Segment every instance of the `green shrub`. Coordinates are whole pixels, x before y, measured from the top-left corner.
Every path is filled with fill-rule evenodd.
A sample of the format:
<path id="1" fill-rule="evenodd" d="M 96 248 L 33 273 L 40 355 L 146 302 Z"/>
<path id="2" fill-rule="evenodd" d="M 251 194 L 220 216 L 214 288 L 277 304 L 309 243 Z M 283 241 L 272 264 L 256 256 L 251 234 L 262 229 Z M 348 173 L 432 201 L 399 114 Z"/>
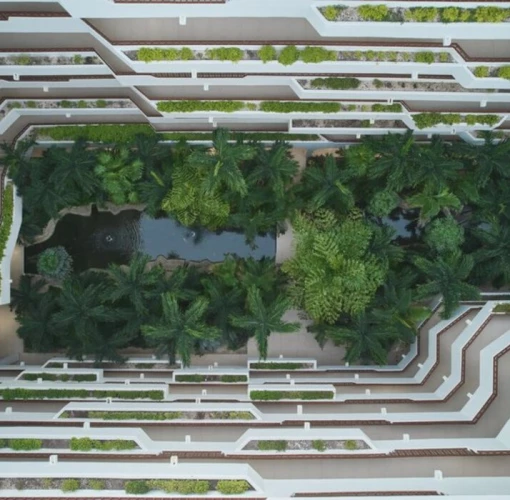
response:
<path id="1" fill-rule="evenodd" d="M 240 48 L 218 47 L 220 48 L 207 49 L 205 52 L 206 57 L 213 60 L 228 61 L 237 62 L 242 59 L 244 55 L 244 51 Z"/>
<path id="2" fill-rule="evenodd" d="M 87 437 L 79 438 L 73 437 L 70 441 L 70 450 L 75 451 L 88 452 L 93 450 L 106 451 L 121 451 L 135 449 L 137 446 L 136 442 L 129 440 L 94 440 Z"/>
<path id="3" fill-rule="evenodd" d="M 325 88 L 329 89 L 338 90 L 354 89 L 358 88 L 361 83 L 359 79 L 355 78 L 341 78 L 330 77 L 326 78 L 316 78 L 311 81 L 311 85 L 315 88 Z"/>
<path id="4" fill-rule="evenodd" d="M 398 206 L 399 202 L 399 198 L 397 194 L 392 191 L 385 190 L 381 191 L 378 191 L 370 200 L 369 204 L 367 208 L 368 212 L 377 217 L 383 217 L 387 216 Z"/>
<path id="5" fill-rule="evenodd" d="M 446 52 L 442 52 L 440 53 L 439 54 L 439 61 L 443 63 L 445 63 L 449 62 L 450 58 L 449 54 Z"/>
<path id="6" fill-rule="evenodd" d="M 16 451 L 32 451 L 41 449 L 42 445 L 42 440 L 38 439 L 24 438 L 19 438 L 17 439 L 12 439 L 8 440 L 8 447 Z"/>
<path id="7" fill-rule="evenodd" d="M 374 87 L 377 89 L 383 88 L 384 84 L 381 80 L 377 79 L 374 79 L 373 82 Z"/>
<path id="8" fill-rule="evenodd" d="M 245 375 L 224 375 L 220 376 L 220 382 L 225 383 L 248 382 L 247 381 L 247 376 Z"/>
<path id="9" fill-rule="evenodd" d="M 107 104 L 108 103 L 104 100 L 100 99 L 95 102 L 96 109 L 97 108 L 106 108 Z"/>
<path id="10" fill-rule="evenodd" d="M 198 383 L 203 382 L 207 379 L 204 375 L 196 374 L 191 374 L 187 375 L 176 375 L 175 380 L 178 382 L 185 382 Z"/>
<path id="11" fill-rule="evenodd" d="M 381 104 L 377 103 L 377 104 L 372 105 L 372 111 L 377 112 L 393 112 L 397 113 L 402 112 L 402 108 L 401 104 L 397 103 L 391 104 L 392 105 L 386 104 Z"/>
<path id="12" fill-rule="evenodd" d="M 369 50 L 365 52 L 365 58 L 367 61 L 371 61 L 375 60 L 376 56 L 376 52 L 372 50 Z"/>
<path id="13" fill-rule="evenodd" d="M 504 313 L 509 314 L 510 312 L 510 304 L 506 303 L 502 303 L 504 304 L 498 304 L 493 308 L 493 312 L 498 313 Z"/>
<path id="14" fill-rule="evenodd" d="M 408 9 L 405 13 L 405 18 L 407 21 L 422 22 L 434 22 L 438 15 L 438 9 L 434 7 L 417 7 Z"/>
<path id="15" fill-rule="evenodd" d="M 37 102 L 32 100 L 26 102 L 26 107 L 32 109 L 37 108 Z"/>
<path id="16" fill-rule="evenodd" d="M 314 46 L 307 46 L 301 51 L 300 56 L 301 60 L 306 63 L 318 63 L 328 61 L 333 61 L 337 60 L 337 52 L 332 50 L 328 50 L 322 47 Z"/>
<path id="17" fill-rule="evenodd" d="M 430 64 L 434 62 L 435 62 L 435 57 L 433 52 L 429 51 L 421 51 L 423 52 L 419 52 L 415 53 L 414 61 L 419 63 L 423 63 Z"/>
<path id="18" fill-rule="evenodd" d="M 438 253 L 453 252 L 457 251 L 464 242 L 464 228 L 451 216 L 440 218 L 434 219 L 431 223 L 426 226 L 424 238 L 425 241 L 428 246 Z"/>
<path id="19" fill-rule="evenodd" d="M 460 16 L 461 9 L 457 7 L 448 7 L 440 10 L 440 18 L 442 22 L 447 23 L 457 22 L 459 20 Z"/>
<path id="20" fill-rule="evenodd" d="M 210 489 L 209 481 L 205 480 L 152 480 L 147 482 L 151 490 L 161 490 L 168 494 L 177 493 L 184 495 L 195 494 L 203 495 L 208 493 Z"/>
<path id="21" fill-rule="evenodd" d="M 259 362 L 255 363 L 251 363 L 250 367 L 251 369 L 272 370 L 296 370 L 301 369 L 305 366 L 303 363 L 289 362 Z"/>
<path id="22" fill-rule="evenodd" d="M 358 449 L 358 445 L 356 441 L 354 440 L 346 440 L 344 444 L 345 448 L 346 449 L 351 451 L 356 450 Z"/>
<path id="23" fill-rule="evenodd" d="M 493 126 L 499 122 L 500 118 L 498 115 L 480 114 L 469 114 L 464 117 L 465 122 L 469 125 L 481 124 L 486 125 Z"/>
<path id="24" fill-rule="evenodd" d="M 475 22 L 486 23 L 500 23 L 506 20 L 509 16 L 509 9 L 505 9 L 497 7 L 489 6 L 491 7 L 480 7 L 475 8 L 473 14 L 473 18 Z"/>
<path id="25" fill-rule="evenodd" d="M 20 109 L 22 108 L 22 104 L 20 102 L 14 101 L 16 102 L 9 102 L 7 106 L 8 106 L 9 109 Z"/>
<path id="26" fill-rule="evenodd" d="M 73 64 L 78 65 L 80 65 L 84 63 L 84 59 L 82 55 L 78 54 L 75 54 L 73 57 Z"/>
<path id="27" fill-rule="evenodd" d="M 389 52 L 388 52 L 384 55 L 386 56 L 386 60 L 393 62 L 396 62 L 398 58 L 398 53 L 393 51 Z"/>
<path id="28" fill-rule="evenodd" d="M 56 247 L 48 248 L 39 255 L 37 261 L 37 269 L 39 274 L 50 280 L 63 281 L 72 271 L 73 262 L 72 258 L 63 246 L 58 246 Z"/>
<path id="29" fill-rule="evenodd" d="M 65 479 L 64 481 L 63 479 L 61 486 L 61 490 L 64 492 L 72 492 L 76 491 L 80 489 L 80 484 L 79 480 L 75 479 Z"/>
<path id="30" fill-rule="evenodd" d="M 198 111 L 213 111 L 228 112 L 228 113 L 242 110 L 246 104 L 241 101 L 204 101 L 184 100 L 182 101 L 162 101 L 158 102 L 157 107 L 159 111 L 171 113 L 172 112 L 179 112 L 184 113 Z"/>
<path id="31" fill-rule="evenodd" d="M 77 104 L 77 107 L 82 109 L 84 108 L 88 108 L 88 103 L 84 100 L 79 100 Z"/>
<path id="32" fill-rule="evenodd" d="M 285 399 L 309 400 L 324 399 L 334 399 L 334 394 L 330 391 L 281 391 L 259 390 L 250 391 L 250 398 L 253 400 L 264 400 L 271 401 Z"/>
<path id="33" fill-rule="evenodd" d="M 52 489 L 53 487 L 53 480 L 49 478 L 43 478 L 42 481 L 42 485 L 43 489 Z"/>
<path id="34" fill-rule="evenodd" d="M 192 49 L 185 47 L 181 48 L 178 52 L 178 59 L 181 60 L 194 60 L 194 53 Z"/>
<path id="35" fill-rule="evenodd" d="M 417 127 L 420 129 L 432 127 L 439 124 L 443 124 L 452 125 L 461 122 L 461 115 L 456 113 L 439 113 L 434 112 L 430 113 L 422 113 L 414 115 L 412 117 Z"/>
<path id="36" fill-rule="evenodd" d="M 497 72 L 498 77 L 506 79 L 510 79 L 510 66 L 503 66 L 498 69 L 498 74 Z"/>
<path id="37" fill-rule="evenodd" d="M 260 110 L 266 112 L 284 113 L 301 112 L 312 112 L 335 113 L 340 111 L 340 104 L 335 102 L 301 102 L 297 101 L 293 102 L 263 101 L 260 105 Z"/>
<path id="38" fill-rule="evenodd" d="M 479 66 L 474 69 L 474 75 L 479 78 L 485 78 L 490 76 L 490 74 L 489 67 L 485 66 Z"/>
<path id="39" fill-rule="evenodd" d="M 107 420 L 170 420 L 182 418 L 182 412 L 131 412 L 125 411 L 121 412 L 107 411 L 88 411 L 88 417 L 91 418 Z"/>
<path id="40" fill-rule="evenodd" d="M 325 441 L 321 440 L 313 440 L 312 443 L 312 447 L 316 450 L 320 452 L 324 452 L 326 449 L 326 445 Z"/>
<path id="41" fill-rule="evenodd" d="M 116 399 L 125 399 L 129 400 L 138 399 L 162 400 L 164 396 L 162 390 L 140 391 L 95 390 L 83 389 L 32 389 L 16 388 L 14 389 L 1 389 L 0 394 L 4 400 L 19 400 L 42 399 L 81 399 L 90 398 L 103 399 L 109 397 Z"/>
<path id="42" fill-rule="evenodd" d="M 239 495 L 244 493 L 250 489 L 249 483 L 243 480 L 219 480 L 216 486 L 216 490 L 221 493 L 225 495 L 237 494 Z"/>
<path id="43" fill-rule="evenodd" d="M 2 207 L 0 222 L 0 260 L 4 257 L 6 245 L 10 235 L 13 219 L 14 197 L 14 190 L 13 186 L 10 182 L 4 189 L 4 193 Z M 0 274 L 0 293 L 1 291 L 1 272 Z"/>
<path id="44" fill-rule="evenodd" d="M 146 494 L 151 490 L 147 482 L 148 481 L 141 480 L 134 480 L 125 482 L 125 492 L 128 494 L 134 494 L 141 495 Z"/>
<path id="45" fill-rule="evenodd" d="M 106 485 L 105 482 L 106 481 L 95 479 L 91 479 L 89 480 L 88 481 L 88 487 L 91 489 L 98 491 L 100 490 L 104 490 Z"/>
<path id="46" fill-rule="evenodd" d="M 143 47 L 137 50 L 137 60 L 142 61 L 147 63 L 155 61 L 163 61 L 186 60 L 194 60 L 194 52 L 189 48 L 185 47 L 180 49 L 174 48 L 153 48 Z"/>
<path id="47" fill-rule="evenodd" d="M 363 20 L 368 21 L 384 21 L 388 19 L 389 10 L 387 6 L 382 4 L 380 5 L 372 5 L 366 4 L 361 6 L 357 8 L 358 13 Z"/>
<path id="48" fill-rule="evenodd" d="M 324 17 L 329 21 L 336 21 L 337 18 L 341 11 L 345 9 L 345 7 L 339 6 L 329 5 L 321 9 L 321 12 Z"/>
<path id="49" fill-rule="evenodd" d="M 14 64 L 19 65 L 30 65 L 32 62 L 31 56 L 24 54 L 20 55 L 13 58 L 14 62 Z"/>
<path id="50" fill-rule="evenodd" d="M 261 60 L 265 63 L 272 61 L 277 59 L 277 52 L 275 48 L 273 46 L 269 45 L 263 45 L 258 51 L 258 55 Z"/>
<path id="51" fill-rule="evenodd" d="M 283 440 L 260 440 L 257 444 L 257 448 L 261 451 L 278 451 L 282 452 L 287 450 L 287 441 Z"/>
<path id="52" fill-rule="evenodd" d="M 71 380 L 75 382 L 88 382 L 97 381 L 97 378 L 95 374 L 77 374 L 73 375 L 65 374 L 41 373 L 24 373 L 22 377 L 24 381 L 25 380 L 35 381 L 40 378 L 46 381 L 59 381 L 66 382 Z"/>
<path id="53" fill-rule="evenodd" d="M 65 108 L 66 109 L 74 107 L 73 102 L 68 100 L 63 100 L 58 103 L 61 108 Z"/>
<path id="54" fill-rule="evenodd" d="M 278 62 L 283 65 L 288 66 L 293 64 L 298 61 L 300 56 L 300 52 L 295 45 L 290 45 L 283 48 L 280 53 L 278 57 Z"/>
<path id="55" fill-rule="evenodd" d="M 252 420 L 255 418 L 251 412 L 247 411 L 232 411 L 230 412 L 220 412 L 221 416 L 216 418 L 221 419 L 225 418 L 229 420 Z"/>

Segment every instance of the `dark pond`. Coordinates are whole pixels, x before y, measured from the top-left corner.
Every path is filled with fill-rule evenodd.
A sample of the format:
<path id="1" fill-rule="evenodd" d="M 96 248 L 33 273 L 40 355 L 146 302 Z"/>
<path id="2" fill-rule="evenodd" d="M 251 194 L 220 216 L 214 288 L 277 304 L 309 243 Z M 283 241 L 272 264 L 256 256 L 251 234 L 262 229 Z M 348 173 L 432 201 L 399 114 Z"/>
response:
<path id="1" fill-rule="evenodd" d="M 419 211 L 414 209 L 408 210 L 396 209 L 391 213 L 389 217 L 385 217 L 381 219 L 381 222 L 391 227 L 395 230 L 395 235 L 394 240 L 403 244 L 415 242 L 420 238 L 422 231 L 418 226 Z"/>
<path id="2" fill-rule="evenodd" d="M 174 220 L 166 217 L 153 219 L 141 212 L 134 210 L 126 210 L 117 215 L 106 212 L 100 212 L 94 208 L 91 216 L 67 215 L 60 220 L 53 235 L 43 243 L 26 247 L 25 252 L 25 267 L 27 273 L 36 273 L 37 254 L 48 248 L 60 245 L 65 247 L 73 258 L 75 271 L 80 272 L 89 268 L 106 268 L 110 263 L 127 264 L 134 253 L 141 252 L 155 259 L 159 256 L 197 261 L 206 260 L 217 262 L 224 260 L 225 254 L 230 253 L 243 257 L 253 257 L 257 259 L 264 257 L 275 258 L 276 244 L 274 235 L 258 236 L 251 247 L 247 242 L 243 233 L 226 231 L 216 233 L 205 230 L 187 228 L 180 225 Z"/>

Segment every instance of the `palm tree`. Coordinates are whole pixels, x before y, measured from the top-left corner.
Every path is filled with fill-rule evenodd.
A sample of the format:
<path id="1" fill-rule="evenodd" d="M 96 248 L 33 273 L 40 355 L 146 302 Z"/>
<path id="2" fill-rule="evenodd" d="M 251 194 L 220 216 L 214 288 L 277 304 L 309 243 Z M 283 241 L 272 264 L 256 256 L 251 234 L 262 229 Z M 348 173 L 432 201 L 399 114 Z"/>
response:
<path id="1" fill-rule="evenodd" d="M 420 222 L 422 226 L 428 221 L 442 212 L 446 215 L 450 215 L 452 210 L 459 211 L 462 207 L 462 203 L 458 197 L 446 189 L 436 193 L 423 191 L 408 198 L 407 201 L 410 207 L 420 209 Z"/>
<path id="2" fill-rule="evenodd" d="M 443 299 L 443 310 L 441 316 L 444 318 L 449 318 L 458 306 L 461 300 L 476 299 L 479 297 L 479 291 L 476 287 L 465 282 L 473 268 L 474 260 L 472 255 L 464 255 L 459 252 L 454 252 L 441 255 L 432 261 L 426 259 L 422 257 L 415 257 L 414 263 L 419 271 L 425 276 L 426 283 L 418 285 L 416 292 L 416 298 L 421 299 L 428 298 L 437 295 L 441 295 Z"/>
<path id="3" fill-rule="evenodd" d="M 244 196 L 248 193 L 246 182 L 240 168 L 241 162 L 253 159 L 256 153 L 256 149 L 252 146 L 244 144 L 232 144 L 229 142 L 230 134 L 226 129 L 216 129 L 213 133 L 212 147 L 209 151 L 199 150 L 194 150 L 188 158 L 188 164 L 190 168 L 195 168 L 204 169 L 206 174 L 203 186 L 204 186 L 205 192 L 211 194 L 216 192 L 221 186 L 225 186 L 232 191 Z"/>
<path id="4" fill-rule="evenodd" d="M 204 339 L 215 339 L 220 333 L 217 328 L 209 326 L 205 323 L 204 317 L 207 311 L 208 303 L 205 298 L 198 298 L 187 307 L 182 307 L 170 293 L 162 295 L 162 317 L 156 322 L 142 326 L 142 332 L 149 344 L 157 346 L 158 354 L 164 353 L 168 355 L 170 364 L 176 364 L 176 355 L 178 354 L 184 367 L 189 366 L 197 341 Z"/>
<path id="5" fill-rule="evenodd" d="M 312 166 L 305 169 L 302 180 L 301 187 L 297 189 L 305 198 L 311 211 L 324 207 L 331 208 L 342 213 L 347 213 L 353 208 L 355 200 L 353 194 L 345 184 L 346 176 L 340 169 L 335 158 L 331 155 L 326 155 L 323 166 Z"/>
<path id="6" fill-rule="evenodd" d="M 243 308 L 244 296 L 242 289 L 238 287 L 232 288 L 226 286 L 219 277 L 213 276 L 206 276 L 202 281 L 203 286 L 209 303 L 208 308 L 208 315 L 211 323 L 218 328 L 221 333 L 222 343 L 232 350 L 235 350 L 241 347 L 247 339 L 243 332 L 233 326 L 230 321 L 230 317 L 240 315 Z"/>
<path id="7" fill-rule="evenodd" d="M 368 363 L 372 361 L 380 365 L 387 364 L 387 347 L 392 343 L 395 338 L 395 332 L 391 328 L 386 321 L 381 321 L 381 318 L 369 312 L 363 312 L 353 318 L 352 322 L 347 326 L 342 326 L 334 325 L 326 327 L 326 336 L 330 339 L 337 345 L 343 345 L 346 349 L 345 360 L 351 364 L 360 362 L 364 364 Z"/>
<path id="8" fill-rule="evenodd" d="M 510 177 L 510 165 L 508 159 L 510 152 L 510 141 L 506 140 L 501 140 L 496 144 L 493 131 L 486 131 L 481 133 L 485 143 L 482 146 L 466 144 L 459 146 L 461 155 L 470 159 L 473 163 L 476 178 L 478 185 L 482 187 L 486 185 L 490 178 L 494 178 L 498 179 Z"/>
<path id="9" fill-rule="evenodd" d="M 20 325 L 17 331 L 18 336 L 24 341 L 26 350 L 31 350 L 37 352 L 50 352 L 60 348 L 60 343 L 54 319 L 57 306 L 55 299 L 55 294 L 48 292 L 40 295 L 36 303 L 32 303 L 28 308 L 22 310 L 21 314 L 16 315 Z"/>
<path id="10" fill-rule="evenodd" d="M 0 146 L 3 152 L 3 162 L 8 168 L 8 172 L 10 177 L 14 182 L 18 188 L 22 191 L 29 182 L 32 169 L 34 167 L 33 160 L 30 158 L 29 153 L 31 149 L 37 142 L 33 140 L 24 140 L 14 144 L 4 143 Z"/>
<path id="11" fill-rule="evenodd" d="M 481 246 L 474 254 L 474 258 L 476 263 L 475 273 L 480 283 L 493 282 L 494 286 L 500 287 L 510 282 L 510 226 L 507 224 L 502 224 L 498 219 L 492 218 L 486 228 L 478 228 L 473 230 L 474 234 Z"/>
<path id="12" fill-rule="evenodd" d="M 149 270 L 146 269 L 150 260 L 149 256 L 137 252 L 132 258 L 128 266 L 121 266 L 114 264 L 109 267 L 109 286 L 105 297 L 109 301 L 114 303 L 122 300 L 126 298 L 140 316 L 146 315 L 148 311 L 148 302 L 158 294 L 156 289 L 159 283 L 164 277 L 164 272 L 160 266 L 154 266 Z"/>
<path id="13" fill-rule="evenodd" d="M 139 159 L 132 159 L 130 150 L 126 147 L 112 150 L 103 150 L 97 156 L 97 165 L 94 171 L 96 175 L 100 178 L 103 189 L 109 196 L 111 201 L 115 204 L 119 205 L 138 202 L 138 195 L 135 189 L 135 183 L 141 179 L 143 171 L 143 162 Z"/>
<path id="14" fill-rule="evenodd" d="M 285 194 L 285 190 L 298 170 L 298 164 L 290 155 L 291 146 L 286 143 L 277 141 L 273 143 L 270 148 L 259 144 L 255 160 L 257 164 L 248 175 L 247 179 L 248 185 L 253 184 L 262 184 L 266 186 L 282 198 Z"/>
<path id="15" fill-rule="evenodd" d="M 171 168 L 166 170 L 150 170 L 149 173 L 148 178 L 139 183 L 139 193 L 140 201 L 146 205 L 146 213 L 155 218 L 162 209 L 163 201 L 170 191 L 172 186 L 172 172 Z"/>
<path id="16" fill-rule="evenodd" d="M 439 192 L 449 189 L 453 183 L 458 179 L 459 171 L 463 167 L 463 163 L 451 157 L 449 147 L 440 136 L 434 136 L 430 144 L 426 147 L 419 147 L 414 170 L 410 173 L 413 186 L 421 186 L 423 191 L 430 192 Z"/>
<path id="17" fill-rule="evenodd" d="M 98 180 L 94 172 L 96 161 L 95 155 L 93 151 L 87 149 L 86 141 L 81 140 L 77 140 L 70 149 L 53 147 L 47 150 L 43 160 L 51 165 L 53 170 L 48 181 L 58 187 L 59 192 L 76 194 L 83 201 L 87 201 L 98 191 Z"/>
<path id="18" fill-rule="evenodd" d="M 279 296 L 269 304 L 264 303 L 259 289 L 253 286 L 248 293 L 247 304 L 248 314 L 241 316 L 231 316 L 231 322 L 234 326 L 246 330 L 255 337 L 258 347 L 260 359 L 267 359 L 268 339 L 272 332 L 285 333 L 292 333 L 297 331 L 300 327 L 300 323 L 290 323 L 282 321 L 283 314 L 291 307 L 291 303 L 289 299 L 281 295 Z"/>
<path id="19" fill-rule="evenodd" d="M 133 145 L 135 148 L 135 155 L 138 160 L 141 161 L 146 170 L 151 170 L 163 160 L 170 157 L 170 148 L 166 148 L 159 143 L 160 137 L 157 133 L 151 134 L 137 134 L 134 139 Z"/>
<path id="20" fill-rule="evenodd" d="M 371 179 L 386 179 L 387 190 L 398 192 L 410 184 L 410 176 L 416 162 L 417 150 L 411 130 L 402 135 L 398 134 L 388 134 L 379 139 L 371 138 L 367 140 L 376 155 L 376 158 L 368 174 Z"/>
<path id="21" fill-rule="evenodd" d="M 19 314 L 24 312 L 37 305 L 42 297 L 41 292 L 46 284 L 45 280 L 40 278 L 36 279 L 27 275 L 22 275 L 18 287 L 12 289 L 11 298 L 10 309 L 15 311 Z"/>
<path id="22" fill-rule="evenodd" d="M 372 224 L 373 236 L 369 247 L 369 251 L 376 256 L 379 261 L 384 264 L 387 269 L 398 264 L 404 259 L 404 252 L 403 248 L 395 243 L 395 236 L 396 232 L 394 228 L 386 225 L 380 226 Z"/>

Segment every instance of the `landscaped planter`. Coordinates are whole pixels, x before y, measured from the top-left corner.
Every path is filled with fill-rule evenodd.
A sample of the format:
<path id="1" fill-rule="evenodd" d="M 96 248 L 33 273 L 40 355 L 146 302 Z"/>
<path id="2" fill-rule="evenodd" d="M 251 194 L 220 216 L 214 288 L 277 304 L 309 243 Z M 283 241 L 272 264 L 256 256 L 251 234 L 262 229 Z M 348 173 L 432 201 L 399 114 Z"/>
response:
<path id="1" fill-rule="evenodd" d="M 35 54 L 12 54 L 0 56 L 0 66 L 9 66 L 13 65 L 30 66 L 67 65 L 104 65 L 104 63 L 97 55 L 90 53 L 67 55 L 60 54 L 49 54 L 45 55 Z"/>
<path id="2" fill-rule="evenodd" d="M 7 100 L 3 107 L 2 112 L 9 111 L 15 109 L 117 109 L 133 108 L 137 107 L 128 99 L 110 100 L 101 99 L 95 100 L 86 99 L 88 100 Z"/>
<path id="3" fill-rule="evenodd" d="M 248 365 L 249 370 L 305 370 L 316 369 L 316 361 L 305 362 L 277 361 L 258 361 L 254 362 L 249 360 Z"/>
<path id="4" fill-rule="evenodd" d="M 479 66 L 474 68 L 469 68 L 477 78 L 499 78 L 510 79 L 510 66 L 495 67 L 483 66 Z"/>
<path id="5" fill-rule="evenodd" d="M 292 128 L 373 128 L 396 129 L 409 129 L 402 120 L 375 120 L 372 124 L 369 119 L 363 120 L 338 120 L 316 119 L 303 120 L 301 119 L 296 119 L 292 121 Z"/>
<path id="6" fill-rule="evenodd" d="M 71 361 L 50 361 L 43 366 L 46 368 L 64 368 L 64 363 L 66 363 L 68 368 L 100 368 L 109 370 L 114 369 L 123 369 L 145 370 L 149 369 L 164 370 L 173 370 L 181 368 L 179 360 L 177 365 L 170 365 L 167 361 L 159 362 L 153 362 L 149 361 L 145 362 L 137 362 L 115 363 L 105 362 L 96 364 L 91 361 Z"/>
<path id="7" fill-rule="evenodd" d="M 179 383 L 224 383 L 228 384 L 237 383 L 247 383 L 248 379 L 247 375 L 219 374 L 174 374 L 174 382 Z"/>
<path id="8" fill-rule="evenodd" d="M 282 452 L 289 451 L 313 451 L 322 452 L 343 450 L 348 451 L 365 450 L 370 448 L 363 440 L 324 440 L 320 439 L 314 440 L 295 440 L 253 440 L 243 447 L 242 450 L 267 452 L 270 451 L 278 451 Z"/>
<path id="9" fill-rule="evenodd" d="M 4 448 L 14 452 L 21 451 L 28 451 L 51 450 L 57 449 L 60 450 L 67 450 L 83 452 L 96 452 L 125 451 L 129 450 L 140 449 L 136 442 L 132 440 L 99 440 L 87 438 L 55 439 L 12 438 L 7 440 L 0 439 L 0 453 Z"/>
<path id="10" fill-rule="evenodd" d="M 82 374 L 64 373 L 60 374 L 54 373 L 45 373 L 23 372 L 17 380 L 23 380 L 36 381 L 40 379 L 44 381 L 72 382 L 92 382 L 97 381 L 97 374 Z"/>
<path id="11" fill-rule="evenodd" d="M 329 400 L 334 399 L 335 395 L 334 391 L 308 390 L 251 390 L 249 394 L 251 399 L 255 401 L 266 401 L 289 400 Z"/>
<path id="12" fill-rule="evenodd" d="M 144 399 L 151 400 L 160 400 L 164 399 L 164 390 L 146 390 L 132 391 L 84 389 L 38 389 L 14 388 L 12 389 L 0 389 L 0 395 L 5 401 L 18 400 L 57 399 L 101 399 L 108 398 L 126 400 Z"/>
<path id="13" fill-rule="evenodd" d="M 14 187 L 10 182 L 6 187 L 0 186 L 0 190 L 4 189 L 1 207 L 0 208 L 0 263 L 5 255 L 6 246 L 10 236 L 13 221 L 14 209 Z M 1 293 L 2 277 L 0 272 L 0 291 Z"/>
<path id="14" fill-rule="evenodd" d="M 142 421 L 146 420 L 150 421 L 181 420 L 254 420 L 255 416 L 251 412 L 245 411 L 182 411 L 174 412 L 152 411 L 105 411 L 71 410 L 62 413 L 59 417 L 63 419 L 72 418 L 85 418 L 105 420 L 125 420 Z"/>

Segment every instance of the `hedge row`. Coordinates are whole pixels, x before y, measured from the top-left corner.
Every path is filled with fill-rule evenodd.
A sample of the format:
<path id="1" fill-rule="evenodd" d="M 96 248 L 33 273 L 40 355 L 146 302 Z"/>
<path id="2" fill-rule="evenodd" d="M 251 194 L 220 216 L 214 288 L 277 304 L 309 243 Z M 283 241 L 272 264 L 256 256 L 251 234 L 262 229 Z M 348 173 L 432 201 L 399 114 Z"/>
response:
<path id="1" fill-rule="evenodd" d="M 326 88 L 335 90 L 339 90 L 354 89 L 358 88 L 361 82 L 359 79 L 350 77 L 348 78 L 341 78 L 329 77 L 327 78 L 316 78 L 311 81 L 312 87 L 317 88 Z"/>
<path id="2" fill-rule="evenodd" d="M 334 399 L 334 393 L 330 391 L 280 391 L 258 390 L 250 391 L 250 398 L 253 400 L 267 400 L 269 401 L 286 399 L 307 400 L 330 399 Z"/>
<path id="3" fill-rule="evenodd" d="M 183 495 L 188 495 L 192 494 L 199 495 L 206 495 L 211 489 L 211 483 L 207 480 L 133 480 L 125 483 L 125 493 L 142 495 L 154 490 L 161 490 L 168 494 L 173 494 L 177 493 Z M 238 494 L 242 494 L 250 489 L 249 483 L 243 480 L 221 480 L 216 483 L 216 491 L 225 495 Z"/>
<path id="4" fill-rule="evenodd" d="M 12 184 L 8 184 L 4 190 L 3 200 L 1 208 L 0 231 L 0 262 L 5 255 L 5 250 L 11 231 L 13 219 L 14 197 L 14 189 Z M 1 274 L 0 272 L 0 293 L 1 291 Z M 0 186 L 0 190 L 4 187 Z"/>
<path id="5" fill-rule="evenodd" d="M 173 48 L 155 48 L 143 47 L 137 50 L 137 60 L 148 63 L 154 61 L 162 61 L 166 60 L 170 61 L 177 60 L 194 60 L 194 52 L 189 48 L 183 48 L 179 49 Z"/>
<path id="6" fill-rule="evenodd" d="M 184 374 L 180 375 L 176 375 L 175 380 L 178 382 L 184 382 L 197 383 L 206 382 L 210 378 L 215 376 L 213 375 L 209 376 L 198 374 Z M 216 379 L 210 381 L 215 381 L 223 383 L 247 382 L 247 375 L 220 375 L 215 377 Z"/>
<path id="7" fill-rule="evenodd" d="M 143 412 L 127 411 L 123 412 L 97 411 L 89 411 L 88 416 L 90 418 L 109 420 L 172 420 L 182 418 L 182 412 Z"/>
<path id="8" fill-rule="evenodd" d="M 78 382 L 93 382 L 97 381 L 97 376 L 94 374 L 64 374 L 42 373 L 24 373 L 22 377 L 23 380 L 35 381 L 40 378 L 45 381 L 61 381 L 65 382 L 69 381 Z"/>
<path id="9" fill-rule="evenodd" d="M 432 127 L 439 124 L 452 125 L 460 123 L 466 123 L 470 125 L 480 124 L 493 126 L 500 121 L 500 117 L 497 115 L 481 114 L 482 115 L 472 114 L 462 115 L 458 113 L 435 113 L 422 113 L 414 115 L 412 117 L 417 127 L 421 129 Z"/>
<path id="10" fill-rule="evenodd" d="M 280 362 L 282 363 L 274 362 L 259 362 L 255 363 L 251 363 L 250 366 L 251 369 L 272 370 L 296 370 L 305 368 L 305 364 L 296 362 Z"/>
<path id="11" fill-rule="evenodd" d="M 478 7 L 473 9 L 454 7 L 439 8 L 435 7 L 417 7 L 404 9 L 403 16 L 398 9 L 392 8 L 382 4 L 377 5 L 368 4 L 357 7 L 357 11 L 362 21 L 383 22 L 426 22 L 461 23 L 465 22 L 488 23 L 498 23 L 503 22 L 510 17 L 510 9 L 506 8 L 492 7 Z M 321 9 L 322 14 L 328 21 L 336 21 L 338 17 L 346 7 L 342 6 L 331 5 Z"/>
<path id="12" fill-rule="evenodd" d="M 56 141 L 68 141 L 83 138 L 88 141 L 99 143 L 131 143 L 136 135 L 157 135 L 163 140 L 202 140 L 204 141 L 212 139 L 212 133 L 194 132 L 177 132 L 157 133 L 150 125 L 144 124 L 132 124 L 122 125 L 102 124 L 100 125 L 70 126 L 57 126 L 38 129 L 38 135 L 42 136 L 46 136 Z M 266 140 L 270 141 L 279 140 L 307 140 L 311 141 L 319 139 L 317 135 L 276 133 L 270 132 L 253 133 L 234 133 L 234 139 L 239 138 L 247 140 Z M 137 366 L 137 368 L 145 368 L 142 366 Z"/>
<path id="13" fill-rule="evenodd" d="M 493 312 L 498 313 L 510 313 L 510 304 L 506 303 L 507 304 L 500 304 L 496 305 L 493 309 Z"/>
<path id="14" fill-rule="evenodd" d="M 5 400 L 20 400 L 43 399 L 61 399 L 76 398 L 80 399 L 91 398 L 100 399 L 109 397 L 117 399 L 126 399 L 130 400 L 137 399 L 141 399 L 162 400 L 164 396 L 163 391 L 156 390 L 144 391 L 127 391 L 105 390 L 73 389 L 35 389 L 16 388 L 12 389 L 0 389 L 0 396 Z"/>
<path id="15" fill-rule="evenodd" d="M 209 111 L 233 112 L 242 110 L 246 105 L 241 101 L 209 101 L 187 100 L 182 100 L 180 101 L 161 101 L 157 103 L 157 109 L 162 112 L 180 112 Z"/>
<path id="16" fill-rule="evenodd" d="M 94 450 L 105 451 L 116 451 L 131 450 L 137 448 L 136 442 L 131 440 L 94 440 L 87 437 L 79 438 L 73 437 L 70 441 L 70 449 L 73 451 L 79 451 L 86 452 Z"/>
<path id="17" fill-rule="evenodd" d="M 0 440 L 0 448 L 9 448 L 16 451 L 32 451 L 41 449 L 42 445 L 42 440 L 38 439 L 26 438 L 17 438 L 19 439 Z"/>
<path id="18" fill-rule="evenodd" d="M 340 103 L 332 102 L 301 102 L 297 101 L 293 102 L 263 101 L 260 105 L 259 110 L 265 112 L 287 113 L 296 112 L 312 112 L 335 113 L 340 111 L 341 107 Z"/>
<path id="19" fill-rule="evenodd" d="M 257 444 L 258 450 L 263 451 L 286 451 L 287 447 L 287 441 L 283 440 L 260 440 Z"/>
<path id="20" fill-rule="evenodd" d="M 377 104 L 372 105 L 372 111 L 375 112 L 393 112 L 397 113 L 402 112 L 402 105 L 398 103 L 390 104 L 392 105 L 381 104 L 377 103 Z"/>

